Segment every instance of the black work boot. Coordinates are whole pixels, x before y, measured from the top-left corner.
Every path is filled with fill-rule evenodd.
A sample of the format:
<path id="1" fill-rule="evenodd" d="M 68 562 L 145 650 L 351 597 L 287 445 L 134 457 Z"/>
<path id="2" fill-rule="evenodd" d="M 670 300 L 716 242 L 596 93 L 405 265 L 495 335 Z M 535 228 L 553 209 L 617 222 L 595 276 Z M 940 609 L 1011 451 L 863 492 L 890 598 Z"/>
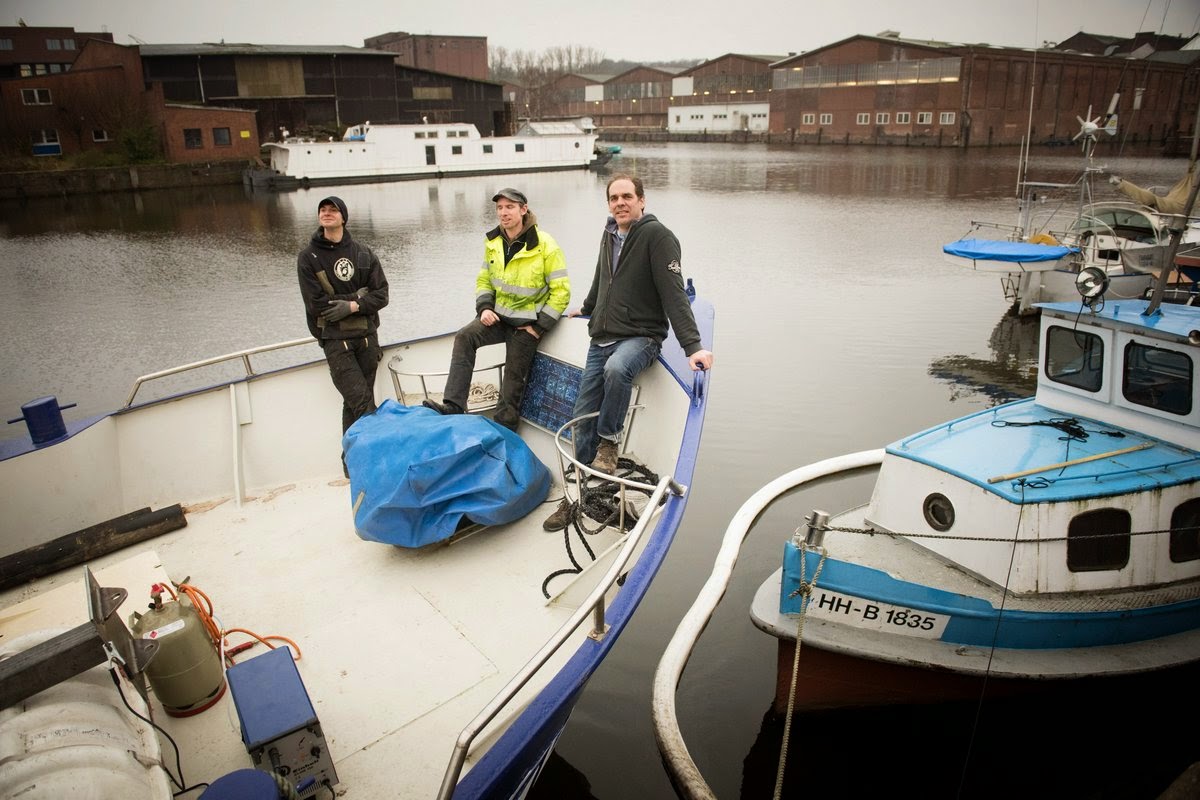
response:
<path id="1" fill-rule="evenodd" d="M 442 415 L 447 415 L 462 414 L 463 410 L 455 403 L 448 401 L 442 403 L 429 399 L 422 400 L 422 406 L 433 410 Z"/>

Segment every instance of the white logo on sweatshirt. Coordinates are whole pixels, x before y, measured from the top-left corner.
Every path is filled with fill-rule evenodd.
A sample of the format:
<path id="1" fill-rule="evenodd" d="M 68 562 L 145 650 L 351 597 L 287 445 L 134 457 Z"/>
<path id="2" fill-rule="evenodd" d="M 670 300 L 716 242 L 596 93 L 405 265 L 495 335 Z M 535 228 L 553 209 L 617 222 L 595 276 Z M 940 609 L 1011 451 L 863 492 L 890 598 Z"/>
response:
<path id="1" fill-rule="evenodd" d="M 354 275 L 355 271 L 354 263 L 349 258 L 341 258 L 334 264 L 333 271 L 337 278 L 343 281 L 348 281 Z"/>
<path id="2" fill-rule="evenodd" d="M 670 271 L 681 274 L 681 266 L 678 260 L 673 260 L 667 265 L 667 269 Z"/>

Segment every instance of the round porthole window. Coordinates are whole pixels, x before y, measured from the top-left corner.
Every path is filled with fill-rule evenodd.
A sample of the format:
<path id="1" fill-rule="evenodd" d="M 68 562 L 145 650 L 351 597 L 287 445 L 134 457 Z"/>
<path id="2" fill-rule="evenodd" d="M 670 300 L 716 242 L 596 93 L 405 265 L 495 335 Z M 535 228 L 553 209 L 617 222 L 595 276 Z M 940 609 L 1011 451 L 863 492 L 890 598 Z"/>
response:
<path id="1" fill-rule="evenodd" d="M 948 531 L 953 525 L 955 521 L 955 513 L 953 505 L 949 499 L 940 493 L 935 493 L 926 497 L 923 504 L 923 512 L 925 520 L 934 529 L 940 532 Z"/>

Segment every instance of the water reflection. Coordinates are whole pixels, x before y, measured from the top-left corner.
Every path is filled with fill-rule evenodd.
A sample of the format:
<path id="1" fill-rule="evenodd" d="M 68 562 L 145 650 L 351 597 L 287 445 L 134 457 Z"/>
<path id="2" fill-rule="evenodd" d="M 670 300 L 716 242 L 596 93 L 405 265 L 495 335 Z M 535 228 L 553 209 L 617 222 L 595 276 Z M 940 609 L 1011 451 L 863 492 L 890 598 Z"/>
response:
<path id="1" fill-rule="evenodd" d="M 995 326 L 988 340 L 992 358 L 983 359 L 963 354 L 952 354 L 934 360 L 929 367 L 929 375 L 951 385 L 951 401 L 974 395 L 980 395 L 990 400 L 989 405 L 997 405 L 1032 395 L 1036 388 L 1038 363 L 1037 358 L 1039 322 L 1037 316 L 1022 316 L 1006 313 Z"/>

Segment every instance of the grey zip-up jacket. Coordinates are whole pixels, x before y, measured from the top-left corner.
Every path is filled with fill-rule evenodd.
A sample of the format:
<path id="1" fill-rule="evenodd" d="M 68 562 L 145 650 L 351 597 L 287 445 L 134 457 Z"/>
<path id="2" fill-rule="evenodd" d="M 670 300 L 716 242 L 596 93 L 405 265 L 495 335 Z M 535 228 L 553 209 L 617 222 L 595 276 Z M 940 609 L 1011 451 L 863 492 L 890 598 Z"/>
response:
<path id="1" fill-rule="evenodd" d="M 612 265 L 613 244 L 617 230 L 616 222 L 610 217 L 602 236 L 596 270 L 590 290 L 581 308 L 581 314 L 590 315 L 589 334 L 594 341 L 604 343 L 642 335 L 662 342 L 668 333 L 668 321 L 679 344 L 688 356 L 702 349 L 701 339 L 684 285 L 681 267 L 681 252 L 678 238 L 653 215 L 645 213 L 630 229 L 619 256 L 615 271 Z"/>

